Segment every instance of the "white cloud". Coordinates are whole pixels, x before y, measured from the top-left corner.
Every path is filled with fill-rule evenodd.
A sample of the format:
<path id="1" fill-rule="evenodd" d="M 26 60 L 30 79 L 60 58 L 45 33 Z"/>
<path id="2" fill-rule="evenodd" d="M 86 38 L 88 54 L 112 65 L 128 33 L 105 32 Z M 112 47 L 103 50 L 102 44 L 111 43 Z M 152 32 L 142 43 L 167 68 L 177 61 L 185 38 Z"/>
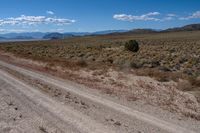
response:
<path id="1" fill-rule="evenodd" d="M 170 13 L 172 14 L 167 14 L 168 17 L 176 17 L 178 15 L 174 14 Z"/>
<path id="2" fill-rule="evenodd" d="M 50 15 L 54 15 L 55 13 L 52 11 L 46 11 L 46 13 Z"/>
<path id="3" fill-rule="evenodd" d="M 17 24 L 17 21 L 5 20 L 0 20 L 0 26 L 3 25 L 10 24 L 8 25 L 13 25 Z"/>
<path id="4" fill-rule="evenodd" d="M 69 24 L 76 22 L 75 20 L 66 19 L 60 18 L 46 18 L 45 21 L 47 23 L 53 23 L 58 25 L 62 25 Z"/>
<path id="5" fill-rule="evenodd" d="M 195 12 L 191 15 L 190 16 L 182 17 L 178 18 L 181 20 L 185 20 L 194 19 L 200 18 L 200 11 L 197 11 Z"/>
<path id="6" fill-rule="evenodd" d="M 200 11 L 196 11 L 196 12 L 192 14 L 191 18 L 200 18 Z"/>
<path id="7" fill-rule="evenodd" d="M 172 20 L 177 19 L 177 15 L 175 14 L 169 13 L 171 14 L 167 14 L 163 19 L 162 17 L 161 21 L 168 21 Z"/>
<path id="8" fill-rule="evenodd" d="M 138 16 L 123 14 L 115 14 L 113 17 L 114 19 L 123 21 L 127 21 L 131 22 L 140 20 L 143 21 L 141 20 L 148 21 L 159 21 L 160 19 L 153 17 L 156 16 L 160 15 L 160 13 L 158 12 L 152 12 Z"/>
<path id="9" fill-rule="evenodd" d="M 30 25 L 35 24 L 39 24 L 45 22 L 45 18 L 47 17 L 43 16 L 29 16 L 21 15 L 20 17 L 12 18 L 14 17 L 8 18 L 6 18 L 8 19 L 3 22 L 11 21 L 9 22 L 15 22 L 12 24 L 16 25 L 14 24 L 26 24 Z"/>
<path id="10" fill-rule="evenodd" d="M 22 15 L 19 17 L 13 17 L 2 19 L 0 21 L 0 25 L 31 25 L 46 24 L 50 24 L 63 25 L 70 24 L 75 22 L 77 21 L 69 19 L 61 18 L 55 18 L 43 16 L 30 16 Z"/>
<path id="11" fill-rule="evenodd" d="M 29 29 L 0 29 L 0 32 L 5 33 L 11 33 L 12 32 L 16 33 L 29 32 L 37 32 L 40 30 L 36 29 L 31 30 Z"/>
<path id="12" fill-rule="evenodd" d="M 145 15 L 147 16 L 151 16 L 160 15 L 160 13 L 158 12 L 151 12 Z"/>
<path id="13" fill-rule="evenodd" d="M 115 19 L 125 21 L 131 21 L 132 22 L 134 18 L 133 17 L 132 15 L 120 14 L 116 14 L 112 17 Z"/>
<path id="14" fill-rule="evenodd" d="M 113 18 L 117 20 L 126 21 L 132 22 L 137 21 L 159 21 L 161 22 L 175 20 L 187 20 L 200 18 L 200 11 L 197 11 L 188 16 L 184 17 L 180 17 L 180 15 L 175 14 L 171 13 L 162 15 L 162 17 L 161 17 L 159 12 L 152 12 L 145 14 L 137 16 L 135 15 L 119 14 L 117 14 L 113 15 Z"/>

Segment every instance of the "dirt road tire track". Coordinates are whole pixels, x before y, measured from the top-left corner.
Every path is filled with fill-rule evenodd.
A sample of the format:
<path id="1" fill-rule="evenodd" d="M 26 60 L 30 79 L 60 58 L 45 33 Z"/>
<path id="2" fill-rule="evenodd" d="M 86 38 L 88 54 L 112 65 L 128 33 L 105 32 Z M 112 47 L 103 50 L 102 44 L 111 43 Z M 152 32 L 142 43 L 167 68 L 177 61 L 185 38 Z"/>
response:
<path id="1" fill-rule="evenodd" d="M 44 109 L 21 92 L 19 91 L 13 86 L 4 81 L 6 79 L 2 80 L 3 77 L 0 77 L 0 82 L 1 86 L 0 87 L 2 90 L 1 89 L 2 100 L 7 103 L 8 106 L 14 106 L 13 108 L 17 109 L 17 111 L 19 107 L 19 113 L 21 114 L 21 118 L 25 119 L 24 122 L 28 124 L 26 126 L 22 125 L 21 126 L 21 121 L 16 124 L 9 124 L 10 121 L 11 123 L 14 122 L 10 120 L 6 122 L 8 127 L 1 127 L 0 132 L 0 133 L 4 133 L 4 129 L 8 128 L 14 130 L 21 128 L 19 133 L 23 133 L 28 131 L 30 133 L 35 133 L 39 132 L 40 128 L 43 127 L 46 131 L 46 129 L 51 130 L 52 133 L 56 132 L 59 133 L 64 133 L 67 128 L 67 125 L 60 122 L 59 123 L 56 116 L 55 116 L 51 113 L 46 111 L 45 113 L 44 110 Z M 16 112 L 9 112 L 9 109 L 5 109 L 6 108 L 5 107 L 1 107 L 5 110 L 1 110 L 1 113 L 5 112 L 8 116 L 12 117 L 13 114 L 12 113 L 15 115 Z M 6 117 L 2 113 L 0 117 L 1 118 Z M 53 128 L 54 131 L 53 131 L 49 128 Z M 7 97 L 7 99 L 5 98 L 2 97 Z M 13 121 L 16 121 L 16 117 L 15 120 Z M 4 122 L 6 121 L 5 119 Z"/>
<path id="2" fill-rule="evenodd" d="M 14 87 L 15 87 L 16 90 L 21 92 L 33 102 L 37 105 L 37 110 L 43 111 L 40 113 L 44 113 L 44 114 L 49 112 L 57 119 L 54 119 L 54 122 L 56 122 L 59 128 L 60 127 L 62 127 L 63 132 L 71 132 L 66 128 L 62 126 L 64 125 L 72 125 L 74 128 L 76 132 L 87 133 L 91 133 L 89 132 L 96 133 L 111 133 L 114 131 L 104 126 L 103 125 L 98 123 L 90 118 L 77 112 L 69 107 L 67 107 L 53 100 L 40 92 L 36 89 L 20 81 L 13 77 L 9 74 L 0 70 L 0 79 L 3 80 Z M 61 126 L 58 124 L 62 122 Z M 42 110 L 40 109 L 41 107 L 42 109 Z"/>
<path id="3" fill-rule="evenodd" d="M 0 61 L 0 65 L 1 65 L 17 71 L 25 75 L 30 76 L 34 78 L 42 81 L 52 85 L 66 90 L 72 93 L 76 93 L 75 94 L 88 99 L 99 104 L 101 104 L 104 106 L 111 108 L 116 111 L 123 113 L 130 116 L 131 118 L 143 121 L 145 122 L 161 129 L 163 129 L 169 132 L 176 133 L 196 133 L 187 129 L 186 129 L 177 125 L 172 124 L 149 115 L 127 107 L 111 101 L 106 99 L 101 98 L 101 97 L 84 92 L 84 91 L 69 85 L 65 82 L 62 80 L 56 79 L 58 78 L 49 77 L 45 75 L 28 70 Z"/>

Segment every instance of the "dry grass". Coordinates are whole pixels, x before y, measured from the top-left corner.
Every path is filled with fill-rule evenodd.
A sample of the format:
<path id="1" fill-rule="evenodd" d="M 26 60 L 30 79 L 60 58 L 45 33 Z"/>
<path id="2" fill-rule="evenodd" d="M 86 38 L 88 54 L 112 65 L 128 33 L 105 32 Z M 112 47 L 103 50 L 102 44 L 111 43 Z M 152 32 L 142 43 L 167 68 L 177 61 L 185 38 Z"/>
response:
<path id="1" fill-rule="evenodd" d="M 112 67 L 124 69 L 137 69 L 136 72 L 139 75 L 143 75 L 153 77 L 160 81 L 164 82 L 172 80 L 177 81 L 180 79 L 184 79 L 189 80 L 192 86 L 200 86 L 200 79 L 197 77 L 200 77 L 200 37 L 199 30 L 195 32 L 186 32 L 170 33 L 148 34 L 142 34 L 138 35 L 134 34 L 120 35 L 107 35 L 97 36 L 77 37 L 61 40 L 45 41 L 5 43 L 0 44 L 0 50 L 13 53 L 17 56 L 47 63 L 51 66 L 59 66 L 68 68 L 73 69 L 78 69 L 84 67 L 91 69 L 106 69 Z M 133 53 L 125 50 L 123 45 L 130 39 L 134 39 L 138 41 L 140 45 L 140 51 L 137 53 Z"/>
<path id="2" fill-rule="evenodd" d="M 91 88 L 96 89 L 108 95 L 116 96 L 125 100 L 132 101 L 132 102 L 140 100 L 154 106 L 158 106 L 164 109 L 181 114 L 185 116 L 194 118 L 198 120 L 200 111 L 200 107 L 198 102 L 198 98 L 199 92 L 194 91 L 189 88 L 191 84 L 186 80 L 182 80 L 182 82 L 177 81 L 178 85 L 174 82 L 159 82 L 149 77 L 140 76 L 136 76 L 134 70 L 130 69 L 131 68 L 120 70 L 121 69 L 116 70 L 112 68 L 107 67 L 107 69 L 101 65 L 102 69 L 89 69 L 89 66 L 85 67 L 81 69 L 69 69 L 69 67 L 58 67 L 55 65 L 51 66 L 50 67 L 48 63 L 45 69 L 43 64 L 35 62 L 29 62 L 29 60 L 25 61 L 19 61 L 22 59 L 11 56 L 11 58 L 4 59 L 13 62 L 13 60 L 19 64 L 17 65 L 25 64 L 26 67 L 38 70 L 47 72 L 53 75 L 61 77 L 67 79 L 72 80 L 90 87 Z M 183 83 L 186 81 L 189 83 L 189 87 L 185 88 L 187 86 Z M 55 93 L 55 96 L 59 96 L 59 93 Z M 183 93 L 184 90 L 187 93 Z M 146 72 L 144 71 L 141 70 L 141 72 Z"/>
<path id="3" fill-rule="evenodd" d="M 126 88 L 127 82 L 122 84 L 118 81 L 108 76 L 108 69 L 112 68 L 117 71 L 126 73 L 152 77 L 161 82 L 167 82 L 172 80 L 177 82 L 177 87 L 179 91 L 189 92 L 197 98 L 197 101 L 200 101 L 200 70 L 200 31 L 196 31 L 194 32 L 162 33 L 156 34 L 144 34 L 136 35 L 132 34 L 124 35 L 112 35 L 98 36 L 76 37 L 62 40 L 42 41 L 27 42 L 3 43 L 0 44 L 0 50 L 6 52 L 14 54 L 16 56 L 37 61 L 45 62 L 47 71 L 49 69 L 58 73 L 57 67 L 68 69 L 77 73 L 76 74 L 72 73 L 69 77 L 73 77 L 72 75 L 76 75 L 75 79 L 80 78 L 79 83 L 83 82 L 91 86 L 98 87 L 97 84 L 103 83 L 106 87 L 107 83 L 117 89 L 104 89 L 104 85 L 101 89 L 110 95 L 120 91 L 123 92 L 122 88 Z M 151 99 L 159 102 L 159 98 L 163 100 L 163 103 L 153 102 L 157 105 L 159 104 L 169 106 L 169 105 L 177 111 L 177 105 L 173 104 L 176 92 L 172 90 L 173 93 L 163 92 L 162 97 L 156 96 L 157 99 Z M 140 45 L 140 50 L 136 53 L 124 50 L 124 43 L 132 39 L 138 41 Z M 148 88 L 141 94 L 147 94 L 147 100 L 154 97 L 153 91 L 156 95 L 157 94 L 153 87 L 144 83 L 144 88 Z M 81 74 L 79 70 L 91 71 L 95 71 L 89 80 L 88 77 L 80 77 Z M 138 99 L 138 94 L 132 94 L 127 98 L 134 101 Z M 82 76 L 85 76 L 83 72 Z"/>
<path id="4" fill-rule="evenodd" d="M 163 82 L 172 80 L 177 81 L 181 78 L 181 79 L 185 79 L 190 81 L 193 86 L 200 86 L 200 80 L 197 78 L 200 77 L 200 38 L 200 31 L 194 32 L 186 32 L 170 33 L 148 34 L 142 34 L 138 35 L 134 34 L 120 35 L 107 35 L 97 36 L 77 37 L 61 40 L 45 41 L 5 43 L 0 44 L 0 50 L 13 53 L 17 56 L 34 60 L 38 61 L 42 61 L 47 63 L 51 66 L 59 66 L 69 68 L 78 69 L 84 67 L 91 69 L 99 69 L 112 67 L 124 69 L 137 69 L 136 72 L 138 75 L 142 75 L 154 77 L 158 80 Z M 137 53 L 133 53 L 125 50 L 123 45 L 130 39 L 134 39 L 138 41 L 140 45 L 140 51 Z"/>

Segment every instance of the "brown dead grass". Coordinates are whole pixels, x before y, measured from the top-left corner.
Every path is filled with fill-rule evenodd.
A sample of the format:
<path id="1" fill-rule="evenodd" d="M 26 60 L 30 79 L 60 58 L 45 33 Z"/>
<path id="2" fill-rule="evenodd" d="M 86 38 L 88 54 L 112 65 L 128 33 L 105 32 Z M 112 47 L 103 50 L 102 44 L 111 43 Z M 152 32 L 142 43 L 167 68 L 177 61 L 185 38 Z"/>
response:
<path id="1" fill-rule="evenodd" d="M 48 63 L 51 66 L 60 66 L 68 68 L 74 68 L 78 69 L 84 67 L 86 67 L 93 70 L 98 69 L 102 69 L 112 67 L 119 67 L 123 69 L 139 69 L 137 73 L 140 75 L 150 76 L 155 78 L 163 82 L 171 80 L 178 81 L 180 77 L 191 81 L 191 85 L 200 86 L 199 80 L 194 79 L 200 75 L 200 56 L 199 58 L 200 48 L 199 31 L 197 32 L 187 32 L 171 33 L 149 34 L 142 34 L 138 35 L 134 34 L 116 35 L 96 36 L 78 37 L 62 40 L 44 41 L 26 42 L 22 42 L 4 43 L 0 44 L 0 50 L 12 53 L 19 57 L 25 58 Z M 131 39 L 135 39 L 139 42 L 140 46 L 140 50 L 138 53 L 134 53 L 124 50 L 124 43 Z"/>
<path id="2" fill-rule="evenodd" d="M 185 116 L 194 118 L 198 120 L 199 118 L 199 105 L 197 101 L 193 95 L 187 93 L 185 94 L 181 91 L 177 90 L 175 84 L 159 82 L 152 79 L 148 77 L 144 77 L 133 75 L 135 74 L 120 72 L 120 73 L 112 69 L 106 70 L 105 72 L 101 70 L 88 70 L 87 68 L 70 70 L 67 68 L 61 68 L 59 69 L 54 66 L 50 66 L 42 67 L 42 65 L 36 62 L 25 62 L 21 62 L 14 57 L 4 58 L 0 57 L 5 60 L 16 63 L 21 66 L 23 64 L 23 67 L 35 69 L 40 71 L 49 73 L 56 76 L 71 80 L 90 87 L 91 88 L 96 89 L 105 94 L 119 97 L 120 98 L 133 102 L 138 100 L 147 101 L 145 102 L 154 106 L 158 106 L 164 109 L 181 114 Z M 87 72 L 88 76 L 84 76 Z M 102 75 L 105 79 L 101 79 Z M 126 83 L 131 83 L 129 85 Z"/>
<path id="3" fill-rule="evenodd" d="M 119 35 L 97 36 L 93 36 L 74 38 L 64 40 L 28 42 L 24 43 L 20 42 L 14 43 L 5 43 L 0 45 L 1 53 L 11 53 L 15 56 L 34 61 L 29 64 L 22 64 L 27 67 L 50 73 L 56 76 L 72 80 L 98 90 L 109 95 L 113 95 L 124 98 L 130 101 L 143 100 L 155 106 L 160 106 L 161 108 L 176 112 L 192 117 L 199 118 L 199 102 L 200 96 L 199 92 L 200 82 L 199 76 L 200 76 L 200 59 L 199 55 L 200 51 L 200 47 L 199 32 L 181 32 L 178 34 L 174 33 L 158 34 L 132 35 Z M 140 51 L 136 53 L 125 51 L 123 46 L 124 42 L 131 39 L 135 39 L 139 41 L 140 45 Z M 40 62 L 44 65 L 38 64 L 33 66 L 34 62 Z M 176 81 L 172 84 L 168 85 L 165 85 L 172 81 Z M 153 79 L 141 76 L 153 77 Z"/>

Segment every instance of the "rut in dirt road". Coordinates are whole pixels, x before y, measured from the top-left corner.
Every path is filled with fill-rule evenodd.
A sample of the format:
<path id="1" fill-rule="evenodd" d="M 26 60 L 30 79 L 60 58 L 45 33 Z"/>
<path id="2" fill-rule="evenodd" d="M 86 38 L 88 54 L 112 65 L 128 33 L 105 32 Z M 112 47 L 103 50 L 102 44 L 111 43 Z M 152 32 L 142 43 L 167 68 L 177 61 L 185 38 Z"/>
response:
<path id="1" fill-rule="evenodd" d="M 33 78 L 58 87 L 66 90 L 70 92 L 80 96 L 86 98 L 103 106 L 109 107 L 115 111 L 120 112 L 129 116 L 130 116 L 131 119 L 136 119 L 142 121 L 151 125 L 172 133 L 196 133 L 192 131 L 171 123 L 165 121 L 152 116 L 138 111 L 125 106 L 119 104 L 109 100 L 102 98 L 102 97 L 87 93 L 84 91 L 67 84 L 67 83 L 60 79 L 54 77 L 48 76 L 38 73 L 28 70 L 9 64 L 4 62 L 0 61 L 0 65 L 16 71 Z M 50 105 L 48 108 L 50 109 Z"/>
<path id="2" fill-rule="evenodd" d="M 57 121 L 55 118 L 55 122 L 65 122 L 62 124 L 68 124 L 72 125 L 75 129 L 76 130 L 82 133 L 114 133 L 114 131 L 103 125 L 80 113 L 75 110 L 74 110 L 71 108 L 63 105 L 53 100 L 47 96 L 40 92 L 36 89 L 20 81 L 13 77 L 9 74 L 0 70 L 0 79 L 4 81 L 13 86 L 16 90 L 17 91 L 19 91 L 29 98 L 31 101 L 37 104 L 38 108 L 44 108 L 43 113 L 48 112 L 52 113 L 53 115 L 57 117 Z M 67 130 L 66 130 L 64 131 L 71 132 Z"/>

